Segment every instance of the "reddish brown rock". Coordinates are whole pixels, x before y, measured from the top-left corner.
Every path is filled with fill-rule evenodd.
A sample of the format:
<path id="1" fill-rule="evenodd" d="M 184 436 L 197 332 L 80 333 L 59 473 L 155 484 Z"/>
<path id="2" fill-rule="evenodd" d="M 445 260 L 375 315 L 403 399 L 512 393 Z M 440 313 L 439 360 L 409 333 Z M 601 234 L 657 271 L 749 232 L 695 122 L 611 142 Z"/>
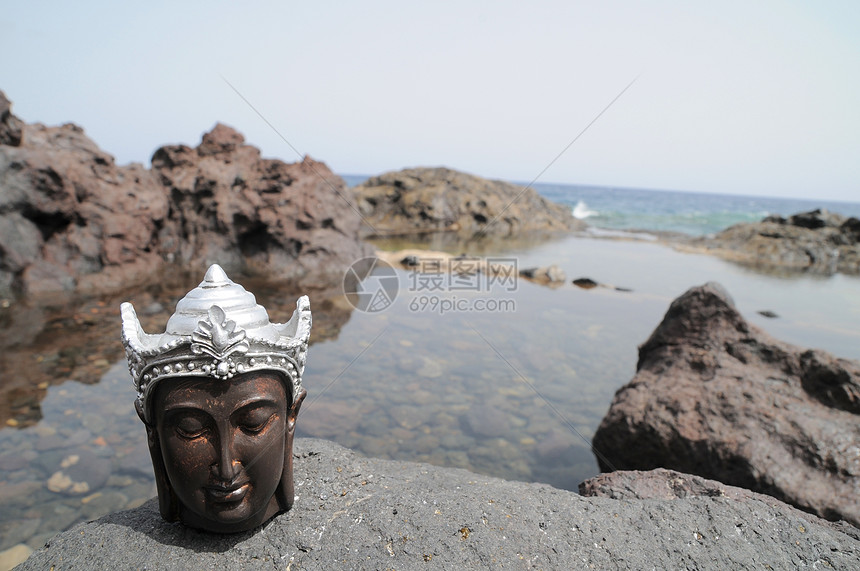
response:
<path id="1" fill-rule="evenodd" d="M 167 197 L 155 178 L 139 164 L 117 167 L 112 157 L 99 149 L 78 126 L 69 124 L 58 127 L 24 124 L 19 146 L 0 145 L 0 186 L 4 189 L 0 201 L 0 289 L 17 288 L 26 293 L 48 293 L 56 291 L 115 289 L 123 283 L 134 283 L 146 278 L 159 268 L 161 261 L 157 248 L 157 231 L 164 226 L 168 208 Z"/>
<path id="2" fill-rule="evenodd" d="M 569 208 L 552 202 L 542 197 L 532 189 L 506 182 L 490 180 L 445 168 L 412 168 L 373 177 L 355 188 L 362 214 L 368 223 L 362 231 L 368 236 L 400 235 L 433 232 L 449 232 L 464 237 L 483 235 L 506 237 L 529 233 L 557 233 L 583 229 L 586 225 L 574 218 Z"/>
<path id="3" fill-rule="evenodd" d="M 836 358 L 822 351 L 802 349 L 774 339 L 742 318 L 727 293 L 717 283 L 693 288 L 672 303 L 662 322 L 640 349 L 637 372 L 632 381 L 618 391 L 592 442 L 602 471 L 666 468 L 694 474 L 770 495 L 829 519 L 845 519 L 857 525 L 860 519 L 860 363 Z"/>
<path id="4" fill-rule="evenodd" d="M 0 92 L 0 145 L 5 145 L 16 146 L 20 144 L 22 133 L 22 122 L 11 113 L 11 103 L 6 97 L 4 93 Z"/>
<path id="5" fill-rule="evenodd" d="M 353 205 L 353 196 L 340 177 L 333 174 L 325 164 L 306 158 L 300 163 L 288 164 L 278 160 L 261 158 L 257 148 L 245 144 L 241 133 L 218 123 L 195 150 L 181 145 L 161 147 L 152 157 L 152 171 L 170 195 L 170 227 L 161 234 L 160 249 L 171 260 L 204 266 L 216 261 L 226 269 L 265 274 L 271 277 L 318 284 L 339 281 L 351 262 L 372 253 L 358 238 L 360 219 Z"/>
<path id="6" fill-rule="evenodd" d="M 245 144 L 242 135 L 221 123 L 205 135 L 196 150 L 183 145 L 161 147 L 152 157 L 152 171 L 138 164 L 119 166 L 74 124 L 53 127 L 23 124 L 11 114 L 8 102 L 0 92 L 0 235 L 0 296 L 16 291 L 31 294 L 61 291 L 105 292 L 156 279 L 165 263 L 176 262 L 186 267 L 204 267 L 216 261 L 229 270 L 318 285 L 339 281 L 351 262 L 372 252 L 358 238 L 360 218 L 353 206 L 351 190 L 323 164 L 307 159 L 294 165 L 260 157 L 258 149 Z"/>

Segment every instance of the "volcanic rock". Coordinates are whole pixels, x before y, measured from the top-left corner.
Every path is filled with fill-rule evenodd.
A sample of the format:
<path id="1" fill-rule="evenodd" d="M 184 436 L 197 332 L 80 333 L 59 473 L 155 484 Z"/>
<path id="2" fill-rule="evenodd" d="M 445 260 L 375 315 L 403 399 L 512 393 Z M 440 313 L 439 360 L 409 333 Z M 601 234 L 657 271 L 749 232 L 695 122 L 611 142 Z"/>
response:
<path id="1" fill-rule="evenodd" d="M 552 202 L 540 196 L 533 189 L 501 181 L 490 180 L 445 168 L 412 168 L 373 177 L 355 188 L 359 206 L 366 223 L 361 232 L 368 236 L 400 235 L 433 232 L 452 232 L 464 237 L 483 235 L 506 237 L 533 232 L 546 233 L 558 233 L 584 229 L 586 224 L 574 218 L 569 208 Z"/>
<path id="2" fill-rule="evenodd" d="M 116 288 L 122 283 L 133 283 L 149 276 L 159 267 L 161 260 L 156 248 L 158 229 L 164 225 L 168 210 L 166 195 L 154 177 L 139 164 L 117 167 L 112 157 L 99 149 L 78 126 L 68 124 L 58 127 L 23 124 L 19 145 L 0 144 L 0 252 L 0 291 L 14 288 L 27 293 L 42 293 L 62 290 Z"/>
<path id="3" fill-rule="evenodd" d="M 819 567 L 845 569 L 860 566 L 860 541 L 850 530 L 793 509 L 773 499 L 719 495 L 692 495 L 675 499 L 613 499 L 583 496 L 541 484 L 505 481 L 455 469 L 361 457 L 331 442 L 298 438 L 295 468 L 297 499 L 292 510 L 277 517 L 261 529 L 234 535 L 207 534 L 161 520 L 154 500 L 138 508 L 83 523 L 49 540 L 46 546 L 32 554 L 18 569 L 270 569 L 422 569 L 428 566 L 443 569 L 556 569 L 579 568 L 619 569 L 682 568 L 710 569 Z"/>
<path id="4" fill-rule="evenodd" d="M 203 268 L 217 261 L 229 271 L 243 271 L 316 285 L 339 281 L 349 263 L 371 252 L 358 238 L 359 219 L 349 188 L 323 164 L 307 158 L 296 165 L 261 157 L 258 149 L 245 144 L 241 133 L 218 123 L 195 150 L 183 145 L 164 146 L 153 154 L 151 171 L 138 164 L 119 166 L 74 124 L 53 127 L 25 124 L 11 114 L 9 101 L 0 93 L 0 236 L 0 295 L 49 293 L 58 291 L 107 292 L 157 279 L 166 262 Z"/>
<path id="5" fill-rule="evenodd" d="M 658 500 L 668 500 L 699 497 L 722 497 L 740 501 L 753 500 L 778 508 L 785 513 L 800 518 L 807 518 L 808 514 L 767 495 L 689 474 L 660 468 L 647 471 L 619 471 L 604 473 L 584 481 L 579 486 L 579 494 L 586 497 L 604 497 L 613 499 Z M 852 526 L 843 520 L 831 523 L 818 519 L 819 522 L 847 534 L 860 541 L 860 529 Z"/>
<path id="6" fill-rule="evenodd" d="M 672 303 L 663 320 L 639 350 L 638 370 L 632 381 L 619 390 L 592 440 L 602 471 L 665 468 L 693 474 L 767 494 L 829 519 L 845 519 L 857 525 L 860 519 L 860 363 L 837 358 L 822 351 L 802 349 L 774 339 L 742 318 L 728 294 L 716 283 L 693 288 Z"/>
<path id="7" fill-rule="evenodd" d="M 22 134 L 22 122 L 11 113 L 11 103 L 6 97 L 4 93 L 0 91 L 0 145 L 19 146 Z"/>
<path id="8" fill-rule="evenodd" d="M 848 218 L 819 208 L 809 212 L 799 213 L 786 218 L 778 216 L 770 216 L 757 223 L 743 223 L 732 226 L 714 236 L 691 239 L 690 244 L 703 247 L 707 252 L 750 266 L 766 270 L 778 270 L 801 271 L 828 275 L 837 272 L 860 274 L 860 219 Z"/>
<path id="9" fill-rule="evenodd" d="M 261 158 L 257 148 L 245 144 L 242 135 L 230 127 L 218 123 L 195 150 L 180 144 L 162 147 L 152 156 L 152 170 L 169 194 L 171 231 L 162 233 L 159 247 L 163 256 L 182 263 L 203 266 L 217 261 L 226 269 L 236 269 L 299 282 L 330 283 L 340 280 L 350 263 L 372 252 L 358 238 L 359 219 L 351 193 L 341 178 L 335 175 L 323 164 L 307 157 L 300 163 L 288 164 L 278 160 Z"/>

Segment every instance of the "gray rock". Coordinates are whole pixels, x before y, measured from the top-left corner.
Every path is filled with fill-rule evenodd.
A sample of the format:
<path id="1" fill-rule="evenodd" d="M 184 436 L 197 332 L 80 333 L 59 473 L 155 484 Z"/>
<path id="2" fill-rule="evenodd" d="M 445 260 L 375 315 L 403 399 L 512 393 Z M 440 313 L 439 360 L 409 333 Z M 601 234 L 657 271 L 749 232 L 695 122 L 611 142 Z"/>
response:
<path id="1" fill-rule="evenodd" d="M 856 274 L 860 272 L 860 220 L 841 216 L 823 209 L 819 209 L 808 212 L 799 213 L 786 218 L 778 216 L 768 216 L 760 222 L 737 224 L 713 236 L 697 238 L 686 241 L 689 245 L 703 248 L 707 252 L 718 255 L 726 259 L 767 271 L 809 272 L 828 275 L 837 272 Z"/>
<path id="2" fill-rule="evenodd" d="M 480 404 L 473 406 L 465 413 L 460 417 L 461 423 L 466 430 L 471 434 L 486 438 L 499 437 L 509 432 L 510 428 L 508 413 L 492 405 Z"/>
<path id="3" fill-rule="evenodd" d="M 672 499 L 628 499 L 588 498 L 540 484 L 504 481 L 463 471 L 420 464 L 363 458 L 331 442 L 301 439 L 296 442 L 297 501 L 294 508 L 255 532 L 223 536 L 206 534 L 161 521 L 155 502 L 79 525 L 56 536 L 17 569 L 214 569 L 420 569 L 431 568 L 448 569 L 685 568 L 712 569 L 825 567 L 856 568 L 860 563 L 860 541 L 825 521 L 795 511 L 775 500 L 713 496 Z"/>

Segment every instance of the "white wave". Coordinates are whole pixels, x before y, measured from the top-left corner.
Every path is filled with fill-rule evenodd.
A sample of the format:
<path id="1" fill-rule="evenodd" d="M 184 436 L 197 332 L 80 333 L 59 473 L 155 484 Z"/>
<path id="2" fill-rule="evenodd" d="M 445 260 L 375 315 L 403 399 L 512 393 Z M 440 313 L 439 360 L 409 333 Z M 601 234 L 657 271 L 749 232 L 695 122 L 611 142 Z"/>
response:
<path id="1" fill-rule="evenodd" d="M 584 219 L 589 217 L 598 215 L 599 213 L 593 210 L 590 210 L 584 201 L 579 200 L 573 209 L 573 216 L 578 219 Z"/>

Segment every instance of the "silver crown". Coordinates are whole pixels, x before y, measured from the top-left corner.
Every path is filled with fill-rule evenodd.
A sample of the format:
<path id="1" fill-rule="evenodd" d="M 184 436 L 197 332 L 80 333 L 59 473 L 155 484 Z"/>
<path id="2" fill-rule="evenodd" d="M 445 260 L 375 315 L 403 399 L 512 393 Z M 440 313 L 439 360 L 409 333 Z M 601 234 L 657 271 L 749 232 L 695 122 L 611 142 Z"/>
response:
<path id="1" fill-rule="evenodd" d="M 145 418 L 149 423 L 152 419 L 149 402 L 155 385 L 165 380 L 178 377 L 209 377 L 216 381 L 224 381 L 238 374 L 261 370 L 270 370 L 282 373 L 292 386 L 292 402 L 296 401 L 300 392 L 312 320 L 308 296 L 298 298 L 292 318 L 285 324 L 270 323 L 266 309 L 257 303 L 254 295 L 230 280 L 220 265 L 212 264 L 202 282 L 178 302 L 175 312 L 168 321 L 165 334 L 147 334 L 143 330 L 132 304 L 127 302 L 121 305 L 122 337 L 129 368 Z"/>

